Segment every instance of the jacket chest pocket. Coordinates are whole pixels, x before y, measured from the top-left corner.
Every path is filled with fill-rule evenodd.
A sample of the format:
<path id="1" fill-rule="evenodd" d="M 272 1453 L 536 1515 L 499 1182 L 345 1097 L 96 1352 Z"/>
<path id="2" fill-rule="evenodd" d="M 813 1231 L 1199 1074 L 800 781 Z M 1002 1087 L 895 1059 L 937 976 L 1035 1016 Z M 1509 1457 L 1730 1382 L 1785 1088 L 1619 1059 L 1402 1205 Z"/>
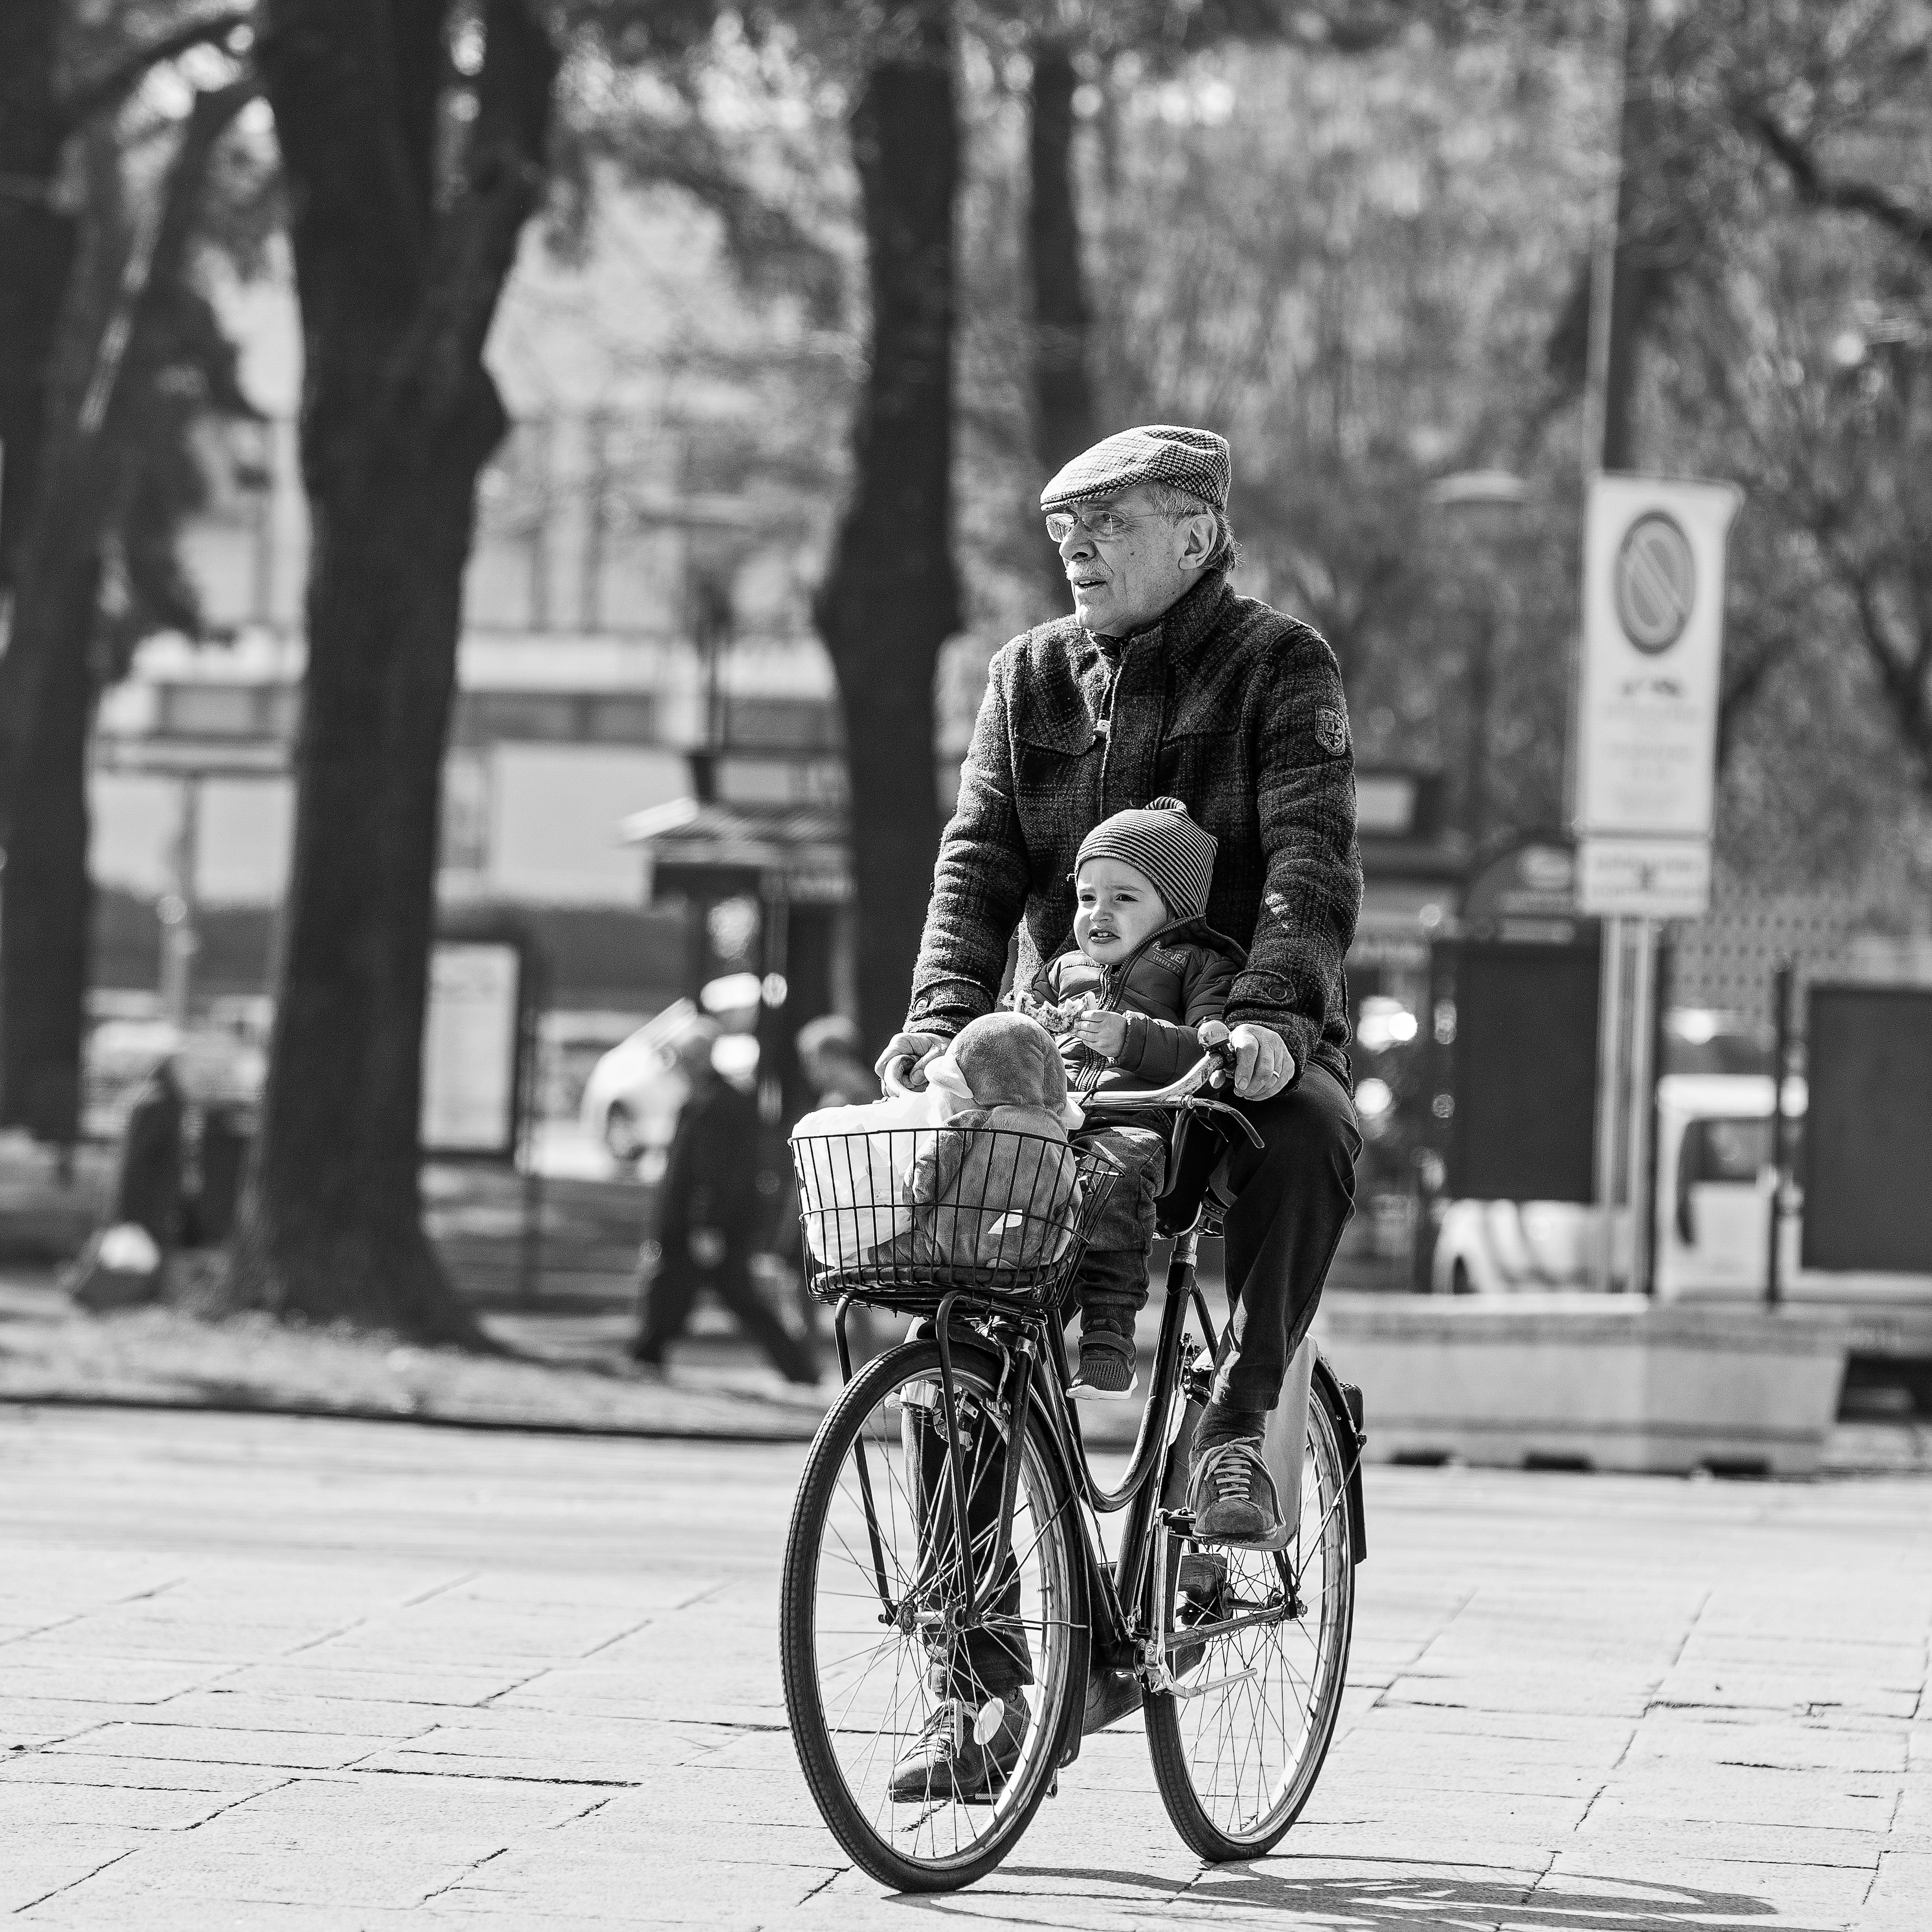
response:
<path id="1" fill-rule="evenodd" d="M 1090 795 L 1097 790 L 1101 741 L 1096 739 L 1084 749 L 1076 751 L 1022 741 L 1015 746 L 1014 781 L 1016 800 L 1023 820 L 1030 826 L 1049 826 L 1060 821 L 1072 824 L 1090 806 Z M 1088 828 L 1083 820 L 1080 834 Z"/>
<path id="2" fill-rule="evenodd" d="M 1220 836 L 1252 811 L 1252 791 L 1241 732 L 1232 730 L 1190 732 L 1166 738 L 1158 749 L 1157 768 L 1160 790 L 1181 799 L 1197 821 Z"/>

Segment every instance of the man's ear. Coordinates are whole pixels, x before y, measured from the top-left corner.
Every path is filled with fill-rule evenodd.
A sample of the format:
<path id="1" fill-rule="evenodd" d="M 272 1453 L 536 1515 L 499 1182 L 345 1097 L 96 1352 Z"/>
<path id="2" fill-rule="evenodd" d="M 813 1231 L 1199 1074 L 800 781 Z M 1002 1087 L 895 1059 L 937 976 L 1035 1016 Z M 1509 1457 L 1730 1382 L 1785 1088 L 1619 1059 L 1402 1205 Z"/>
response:
<path id="1" fill-rule="evenodd" d="M 1205 564 L 1216 547 L 1217 532 L 1216 521 L 1212 512 L 1204 511 L 1190 516 L 1186 520 L 1186 536 L 1178 562 L 1183 568 L 1198 568 Z"/>

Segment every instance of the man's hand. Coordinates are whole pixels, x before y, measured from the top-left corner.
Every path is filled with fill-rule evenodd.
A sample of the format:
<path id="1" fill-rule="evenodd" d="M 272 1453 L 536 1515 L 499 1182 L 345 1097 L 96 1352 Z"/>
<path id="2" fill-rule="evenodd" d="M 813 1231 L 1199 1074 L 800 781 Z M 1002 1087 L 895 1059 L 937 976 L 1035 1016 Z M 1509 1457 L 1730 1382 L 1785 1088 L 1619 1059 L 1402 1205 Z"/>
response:
<path id="1" fill-rule="evenodd" d="M 1088 1010 L 1074 1017 L 1069 1030 L 1077 1040 L 1110 1061 L 1117 1060 L 1124 1050 L 1127 1033 L 1126 1017 L 1118 1012 Z"/>
<path id="2" fill-rule="evenodd" d="M 1296 1072 L 1294 1057 L 1281 1036 L 1271 1029 L 1244 1023 L 1233 1028 L 1229 1042 L 1237 1052 L 1233 1083 L 1234 1093 L 1240 1097 L 1258 1100 L 1270 1097 L 1286 1087 Z"/>
<path id="3" fill-rule="evenodd" d="M 895 1060 L 910 1058 L 914 1064 L 905 1084 L 917 1090 L 926 1085 L 922 1070 L 926 1062 L 945 1051 L 950 1042 L 944 1036 L 918 1032 L 902 1032 L 895 1034 L 876 1062 L 874 1072 L 883 1083 L 887 1068 Z"/>

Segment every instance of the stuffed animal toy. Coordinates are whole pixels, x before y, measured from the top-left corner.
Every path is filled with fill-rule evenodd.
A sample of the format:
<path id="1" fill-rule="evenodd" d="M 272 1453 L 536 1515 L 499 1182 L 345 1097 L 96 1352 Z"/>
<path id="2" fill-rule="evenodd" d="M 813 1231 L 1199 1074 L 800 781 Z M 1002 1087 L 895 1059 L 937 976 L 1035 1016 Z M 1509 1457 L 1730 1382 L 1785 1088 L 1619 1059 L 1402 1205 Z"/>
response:
<path id="1" fill-rule="evenodd" d="M 1068 1144 L 1067 1126 L 1080 1125 L 1082 1116 L 1068 1096 L 1064 1064 L 1051 1036 L 1036 1021 L 1018 1012 L 996 1012 L 971 1022 L 956 1037 L 949 1053 L 928 1066 L 928 1081 L 956 1103 L 940 1131 L 922 1143 L 906 1186 L 914 1215 L 910 1258 L 922 1264 L 1018 1270 L 1042 1266 L 1058 1258 L 1069 1242 L 1080 1196 L 1075 1156 Z"/>

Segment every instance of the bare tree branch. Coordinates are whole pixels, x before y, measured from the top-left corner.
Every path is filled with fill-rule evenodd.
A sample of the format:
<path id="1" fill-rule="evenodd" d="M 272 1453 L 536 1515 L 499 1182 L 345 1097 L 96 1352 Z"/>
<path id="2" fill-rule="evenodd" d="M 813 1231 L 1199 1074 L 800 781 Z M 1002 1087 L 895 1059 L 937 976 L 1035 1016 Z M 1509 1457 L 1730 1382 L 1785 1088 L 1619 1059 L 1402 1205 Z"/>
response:
<path id="1" fill-rule="evenodd" d="M 70 131 L 98 112 L 117 105 L 153 69 L 199 46 L 226 41 L 237 29 L 252 23 L 252 10 L 241 8 L 188 23 L 143 46 L 130 50 L 103 71 L 74 88 L 62 100 L 61 111 L 64 125 Z"/>
<path id="2" fill-rule="evenodd" d="M 1750 104 L 1738 110 L 1738 119 L 1785 170 L 1800 198 L 1810 206 L 1862 214 L 1885 226 L 1932 262 L 1932 214 L 1918 210 L 1870 182 L 1836 178 L 1825 173 L 1809 147 L 1764 106 Z"/>

